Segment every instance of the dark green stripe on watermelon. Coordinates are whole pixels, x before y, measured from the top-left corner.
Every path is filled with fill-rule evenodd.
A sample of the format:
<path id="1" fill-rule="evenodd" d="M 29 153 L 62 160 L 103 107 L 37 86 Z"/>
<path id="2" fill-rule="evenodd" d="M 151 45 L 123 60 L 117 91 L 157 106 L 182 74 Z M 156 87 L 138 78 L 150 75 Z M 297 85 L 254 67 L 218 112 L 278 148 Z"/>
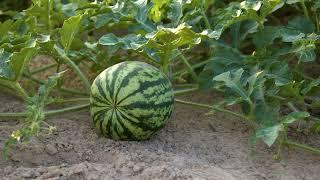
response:
<path id="1" fill-rule="evenodd" d="M 133 71 L 128 73 L 126 77 L 124 79 L 123 78 L 119 87 L 124 87 L 128 85 L 130 79 L 133 78 L 138 75 L 140 70 L 143 70 L 140 68 L 137 68 L 133 69 Z M 117 100 L 118 96 L 118 95 L 121 90 L 121 88 L 118 88 L 115 96 L 116 100 L 115 98 L 115 102 L 118 102 L 118 98 Z M 118 104 L 120 103 L 116 103 Z"/>
<path id="2" fill-rule="evenodd" d="M 166 79 L 160 79 L 153 81 L 149 81 L 141 83 L 139 89 L 136 90 L 129 94 L 118 102 L 117 103 L 119 106 L 121 103 L 122 102 L 128 98 L 128 97 L 133 96 L 138 93 L 140 92 L 144 92 L 142 91 L 150 87 L 160 85 L 158 84 L 163 84 L 168 83 L 164 80 Z"/>
<path id="3" fill-rule="evenodd" d="M 110 97 L 113 98 L 114 96 L 114 92 L 116 91 L 115 87 L 115 83 L 118 78 L 118 77 L 122 72 L 123 74 L 122 70 L 126 67 L 126 63 L 120 63 L 117 68 L 112 74 L 112 80 L 110 86 L 111 90 L 110 88 L 109 94 L 110 92 Z M 110 74 L 106 74 L 107 77 Z M 108 79 L 108 77 L 105 78 Z M 105 83 L 108 84 L 108 82 Z"/>
<path id="4" fill-rule="evenodd" d="M 101 81 L 100 83 L 101 80 L 97 80 L 95 83 L 95 84 L 97 87 L 100 95 L 102 95 L 104 99 L 107 103 L 111 104 L 112 102 L 109 101 L 107 97 L 106 93 L 102 88 L 101 83 L 100 85 Z"/>
<path id="5" fill-rule="evenodd" d="M 97 77 L 92 86 L 91 101 L 91 112 L 94 123 L 98 129 L 104 136 L 116 139 L 138 140 L 147 139 L 159 129 L 162 128 L 172 113 L 173 105 L 173 92 L 171 84 L 167 77 L 160 71 L 154 67 L 145 63 L 139 62 L 126 62 L 108 68 Z"/>

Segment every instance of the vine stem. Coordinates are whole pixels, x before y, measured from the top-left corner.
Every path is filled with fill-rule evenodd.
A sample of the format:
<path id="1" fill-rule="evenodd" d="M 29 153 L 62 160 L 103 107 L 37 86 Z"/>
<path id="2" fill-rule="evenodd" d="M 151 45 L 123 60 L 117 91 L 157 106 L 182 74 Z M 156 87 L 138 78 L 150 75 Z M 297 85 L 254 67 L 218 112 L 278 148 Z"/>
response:
<path id="1" fill-rule="evenodd" d="M 46 116 L 50 116 L 59 115 L 63 113 L 76 111 L 84 109 L 90 106 L 90 104 L 88 103 L 85 104 L 69 107 L 56 110 L 49 110 L 44 112 L 45 117 Z M 0 113 L 0 118 L 24 118 L 28 116 L 27 112 L 21 112 L 17 113 Z"/>
<path id="2" fill-rule="evenodd" d="M 319 18 L 317 13 L 316 12 L 314 16 L 315 16 L 316 23 L 317 31 L 320 31 L 320 23 Z"/>
<path id="3" fill-rule="evenodd" d="M 59 90 L 63 92 L 75 94 L 85 96 L 89 96 L 89 93 L 85 92 L 82 92 L 76 89 L 67 88 L 65 87 L 61 87 Z"/>
<path id="4" fill-rule="evenodd" d="M 23 100 L 27 100 L 28 96 L 29 97 L 25 90 L 24 90 L 18 82 L 15 82 L 12 87 L 12 88 L 16 90 L 19 95 L 19 96 L 23 98 Z"/>
<path id="5" fill-rule="evenodd" d="M 72 68 L 79 77 L 83 82 L 88 93 L 89 91 L 90 93 L 91 87 L 91 85 L 89 81 L 86 77 L 82 72 L 78 66 L 70 59 L 65 55 L 66 56 L 61 56 L 67 63 L 68 64 L 70 68 Z"/>
<path id="6" fill-rule="evenodd" d="M 176 95 L 185 94 L 191 92 L 193 92 L 199 90 L 196 86 L 195 88 L 184 89 L 180 90 L 175 90 L 174 93 Z"/>
<path id="7" fill-rule="evenodd" d="M 245 120 L 250 121 L 246 116 L 236 113 L 232 111 L 227 110 L 222 108 L 212 106 L 204 104 L 197 103 L 193 102 L 186 101 L 178 99 L 175 99 L 175 102 L 182 104 L 191 105 L 191 106 L 200 107 L 208 109 L 212 109 L 220 112 L 226 113 Z"/>
<path id="8" fill-rule="evenodd" d="M 211 29 L 211 26 L 209 21 L 204 11 L 205 10 L 201 11 L 201 13 L 204 19 L 205 23 L 207 29 Z"/>
<path id="9" fill-rule="evenodd" d="M 181 58 L 183 62 L 186 66 L 188 71 L 191 75 L 194 81 L 197 82 L 198 81 L 198 77 L 194 70 L 188 61 L 184 56 L 184 55 L 181 54 Z"/>
<path id="10" fill-rule="evenodd" d="M 290 102 L 286 104 L 288 105 L 288 106 L 291 110 L 295 112 L 300 111 L 293 105 L 294 104 Z M 308 118 L 314 121 L 320 121 L 320 118 L 314 117 L 315 116 L 311 116 Z"/>
<path id="11" fill-rule="evenodd" d="M 301 144 L 286 140 L 288 141 L 285 142 L 285 146 L 286 145 L 290 147 L 304 150 L 315 153 L 320 155 L 320 149 L 315 148 Z"/>
<path id="12" fill-rule="evenodd" d="M 49 64 L 38 68 L 31 71 L 30 72 L 31 75 L 44 71 L 54 67 L 58 65 L 55 63 L 51 63 L 53 64 Z"/>
<path id="13" fill-rule="evenodd" d="M 80 95 L 87 96 L 90 94 L 86 92 L 82 92 L 76 89 L 66 88 L 67 87 L 62 87 L 58 89 L 63 92 L 75 94 Z M 39 84 L 45 84 L 46 82 L 44 80 L 38 79 L 32 76 L 25 73 L 23 75 L 27 78 Z"/>
<path id="14" fill-rule="evenodd" d="M 88 98 L 74 98 L 72 99 L 68 99 L 64 100 L 66 99 L 60 99 L 62 100 L 59 99 L 53 102 L 52 104 L 59 104 L 68 103 L 72 103 L 81 101 L 85 101 L 89 102 L 91 100 Z"/>
<path id="15" fill-rule="evenodd" d="M 67 112 L 71 112 L 81 110 L 86 108 L 90 106 L 90 103 L 85 103 L 87 104 L 73 106 L 71 107 L 61 109 L 55 110 L 46 111 L 44 114 L 47 116 L 52 116 L 61 114 Z"/>
<path id="16" fill-rule="evenodd" d="M 199 63 L 192 65 L 191 66 L 192 70 L 194 70 L 196 68 L 203 66 L 209 62 L 213 60 L 210 59 L 209 60 L 203 61 Z M 181 74 L 186 72 L 185 69 L 183 69 L 173 74 L 175 77 Z"/>
<path id="17" fill-rule="evenodd" d="M 308 12 L 308 10 L 305 4 L 305 0 L 300 0 L 301 5 L 303 9 L 304 14 L 309 21 L 310 18 Z"/>
<path id="18" fill-rule="evenodd" d="M 198 87 L 198 84 L 173 84 L 173 87 L 181 88 L 190 87 Z"/>

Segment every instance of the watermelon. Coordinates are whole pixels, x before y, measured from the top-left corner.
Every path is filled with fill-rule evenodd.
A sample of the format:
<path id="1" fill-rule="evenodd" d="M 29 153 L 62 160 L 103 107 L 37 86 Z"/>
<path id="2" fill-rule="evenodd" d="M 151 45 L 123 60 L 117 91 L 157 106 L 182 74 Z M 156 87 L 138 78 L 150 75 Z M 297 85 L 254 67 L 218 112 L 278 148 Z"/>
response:
<path id="1" fill-rule="evenodd" d="M 98 75 L 92 84 L 90 100 L 91 106 L 91 114 L 95 126 L 98 132 L 106 137 L 118 140 L 142 140 L 150 138 L 156 131 L 163 127 L 169 118 L 173 111 L 174 97 L 172 86 L 168 78 L 160 70 L 155 67 L 143 62 L 133 61 L 124 62 L 111 66 Z"/>

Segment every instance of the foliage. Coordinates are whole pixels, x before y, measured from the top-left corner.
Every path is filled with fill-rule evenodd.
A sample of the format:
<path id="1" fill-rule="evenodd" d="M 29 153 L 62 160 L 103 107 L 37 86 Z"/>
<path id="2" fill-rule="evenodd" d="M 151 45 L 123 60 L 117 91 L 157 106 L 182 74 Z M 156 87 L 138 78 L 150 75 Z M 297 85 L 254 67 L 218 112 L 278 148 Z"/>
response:
<path id="1" fill-rule="evenodd" d="M 313 66 L 319 69 L 320 39 L 320 2 L 308 0 L 247 0 L 239 1 L 181 0 L 131 0 L 98 0 L 94 1 L 84 0 L 32 0 L 32 5 L 27 9 L 13 13 L 9 10 L 1 12 L 9 16 L 0 23 L 0 84 L 15 90 L 28 104 L 31 91 L 25 91 L 20 84 L 22 77 L 44 84 L 45 83 L 34 76 L 35 72 L 55 67 L 57 72 L 61 72 L 61 66 L 64 65 L 75 72 L 83 82 L 85 91 L 65 89 L 68 83 L 59 79 L 55 89 L 85 95 L 89 94 L 91 78 L 83 72 L 86 67 L 94 76 L 115 63 L 131 59 L 145 61 L 156 66 L 166 73 L 174 83 L 184 82 L 198 83 L 200 88 L 206 90 L 214 89 L 224 93 L 225 99 L 219 103 L 219 108 L 239 104 L 243 110 L 240 116 L 252 124 L 255 130 L 254 137 L 263 141 L 270 146 L 274 144 L 295 146 L 295 143 L 288 144 L 286 132 L 297 123 L 305 122 L 310 124 L 306 130 L 312 132 L 320 133 L 320 121 L 314 110 L 319 109 L 320 85 L 319 74 L 312 75 L 306 71 L 307 67 Z M 38 54 L 44 54 L 54 59 L 54 64 L 40 70 L 30 69 L 27 63 Z M 43 108 L 43 102 L 33 101 L 34 106 Z M 233 116 L 238 112 L 225 111 Z M 12 137 L 18 137 L 17 130 Z M 57 98 L 63 98 L 59 92 Z M 215 104 L 212 109 L 217 110 Z"/>

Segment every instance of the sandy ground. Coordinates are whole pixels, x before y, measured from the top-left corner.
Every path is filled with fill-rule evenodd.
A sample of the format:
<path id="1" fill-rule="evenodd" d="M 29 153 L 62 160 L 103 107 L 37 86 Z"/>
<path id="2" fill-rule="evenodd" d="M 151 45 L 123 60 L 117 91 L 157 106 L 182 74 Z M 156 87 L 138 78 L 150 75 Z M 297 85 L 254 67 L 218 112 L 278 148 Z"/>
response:
<path id="1" fill-rule="evenodd" d="M 52 135 L 42 135 L 32 139 L 30 144 L 19 146 L 12 149 L 7 160 L 0 158 L 0 179 L 167 179 L 207 179 L 222 180 L 243 179 L 247 180 L 256 179 L 266 179 L 293 180 L 297 179 L 320 180 L 320 156 L 313 155 L 307 152 L 296 151 L 292 150 L 284 153 L 281 161 L 272 160 L 274 149 L 269 149 L 263 144 L 252 145 L 249 141 L 251 130 L 238 119 L 223 114 L 205 115 L 207 111 L 183 105 L 176 105 L 175 112 L 166 126 L 150 140 L 141 142 L 115 141 L 97 136 L 87 110 L 81 112 L 65 114 L 48 120 L 49 124 L 57 126 L 57 131 Z M 19 111 L 23 109 L 22 103 L 1 92 L 0 97 L 0 112 Z M 19 126 L 16 120 L 0 120 L 0 147 L 2 147 L 6 139 L 14 129 Z M 195 93 L 191 95 L 187 95 L 179 98 L 209 103 L 220 98 L 216 95 Z M 301 136 L 295 136 L 296 140 L 320 147 L 320 136 L 307 139 Z"/>

